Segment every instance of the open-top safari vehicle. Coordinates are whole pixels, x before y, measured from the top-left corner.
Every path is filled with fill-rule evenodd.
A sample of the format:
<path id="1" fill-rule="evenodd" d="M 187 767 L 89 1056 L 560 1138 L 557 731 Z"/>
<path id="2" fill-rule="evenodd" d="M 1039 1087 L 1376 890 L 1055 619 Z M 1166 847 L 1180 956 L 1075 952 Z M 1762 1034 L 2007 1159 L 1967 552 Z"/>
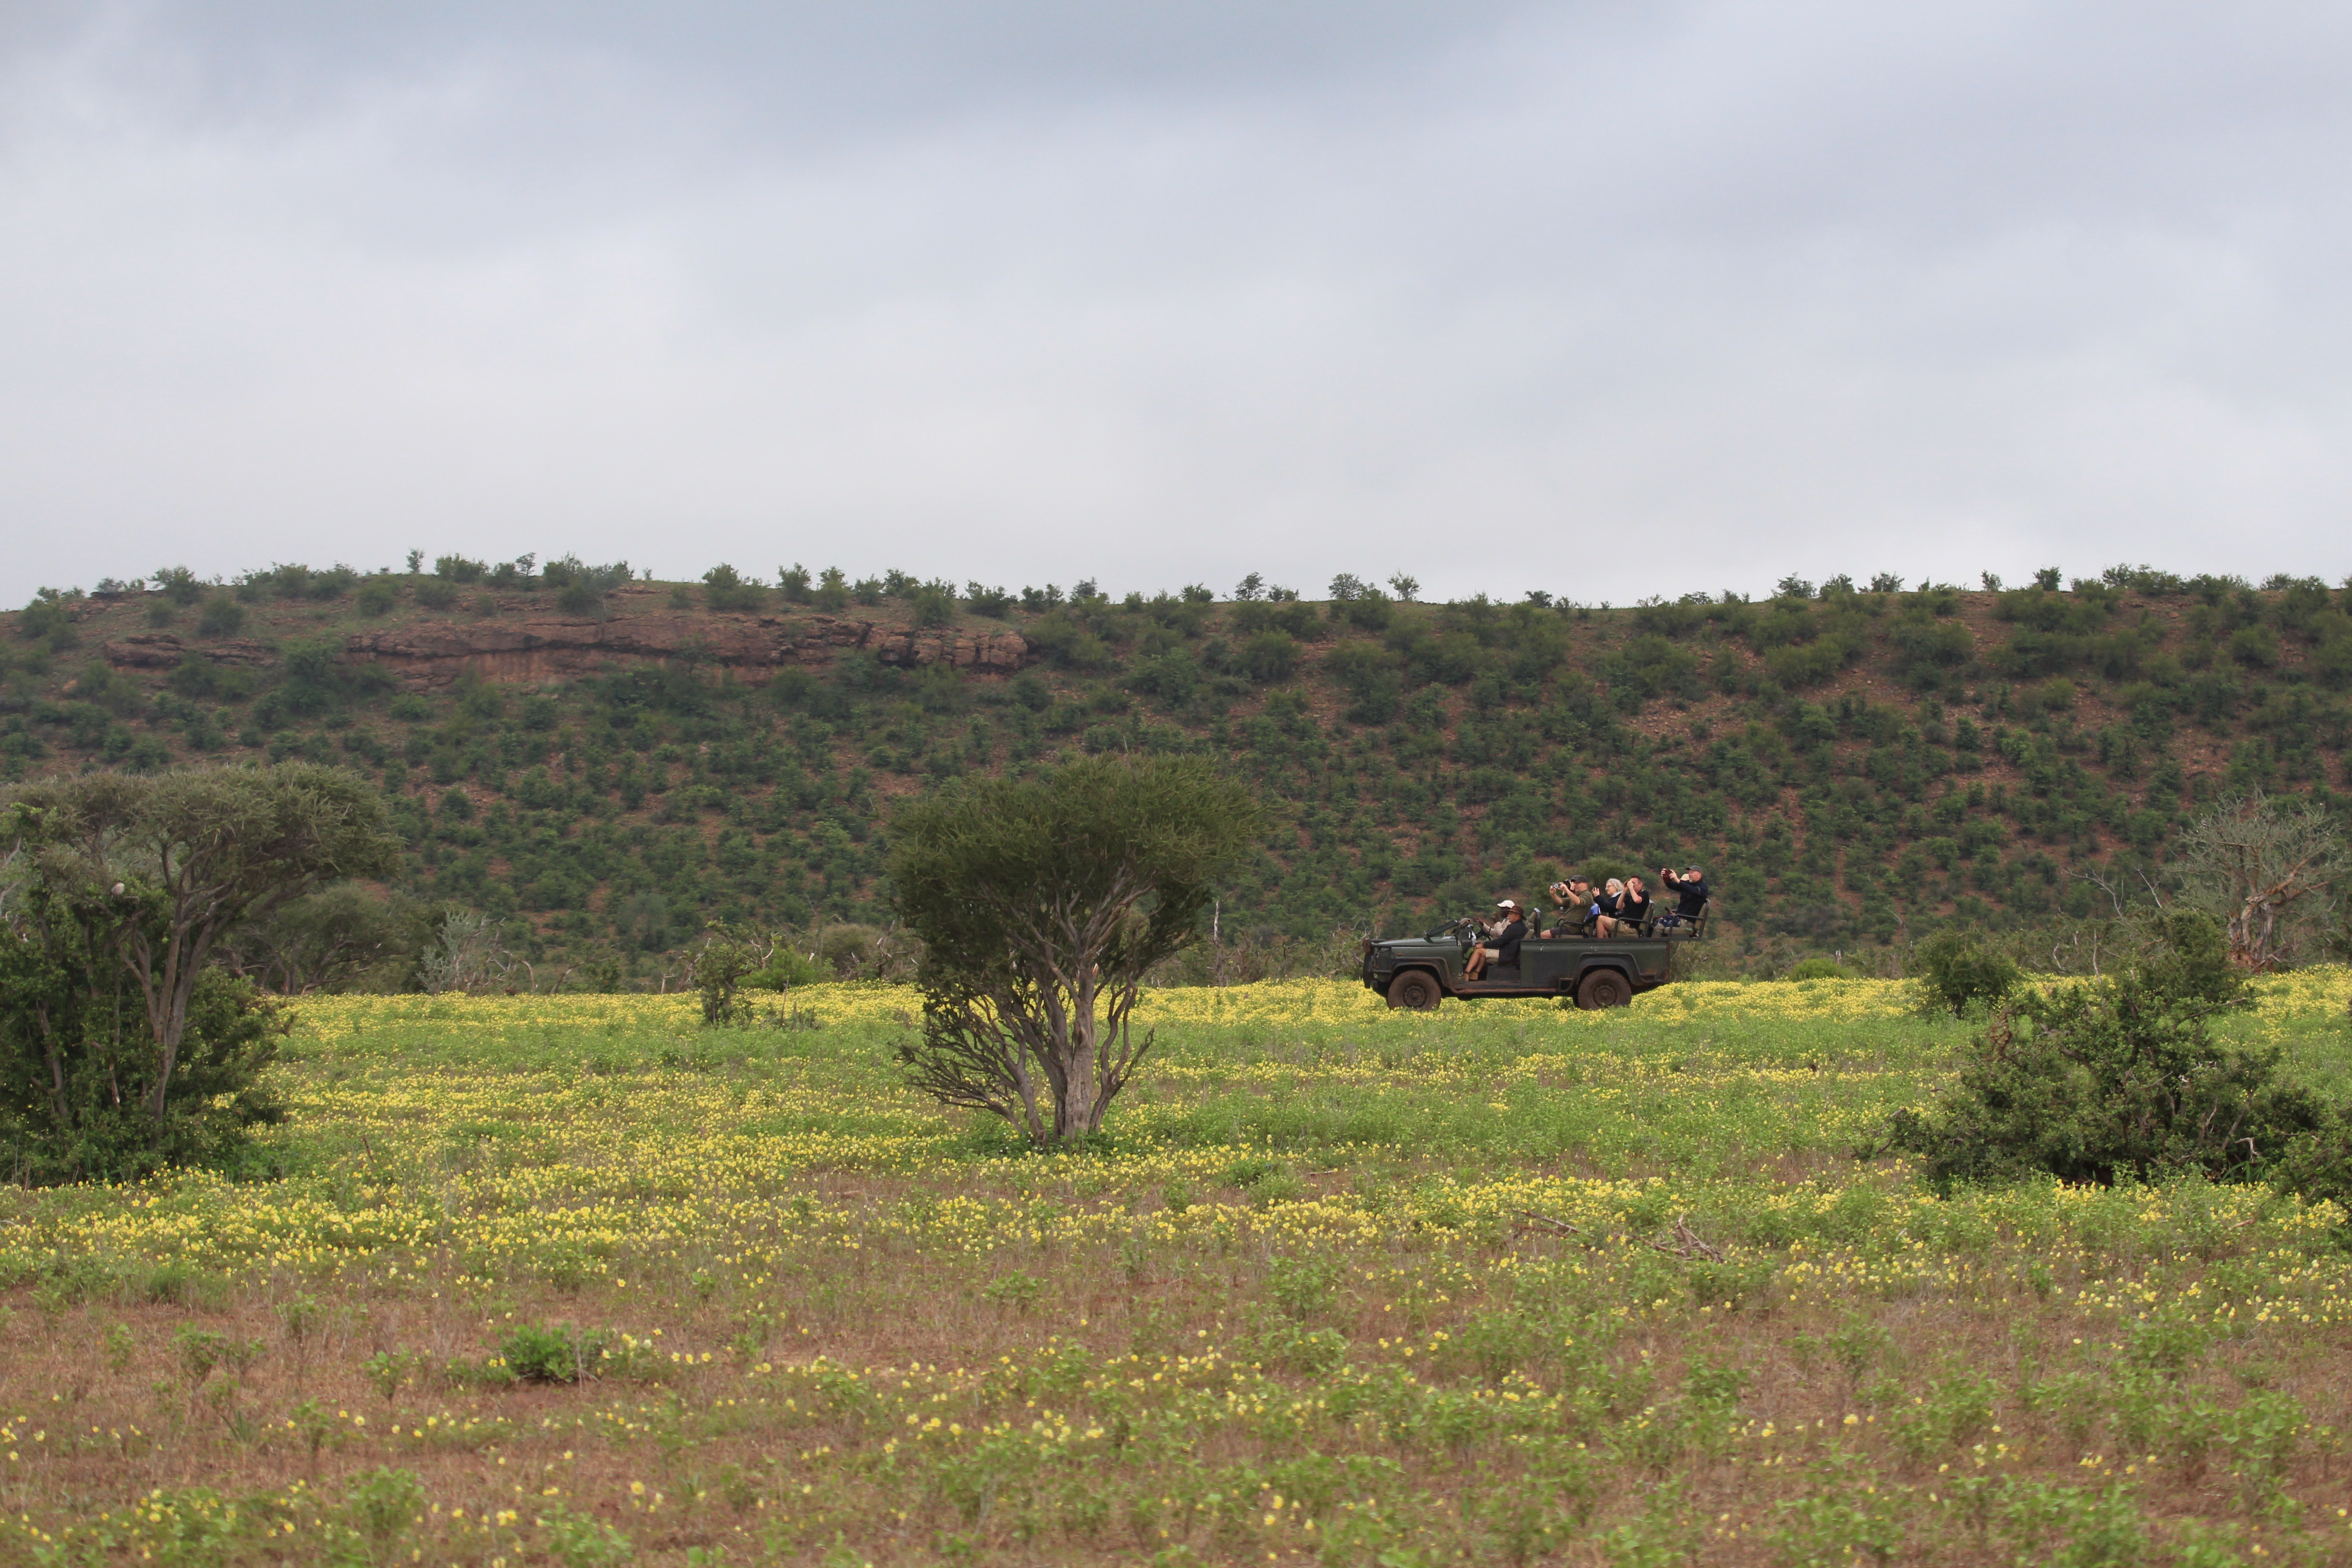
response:
<path id="1" fill-rule="evenodd" d="M 1490 965 L 1476 983 L 1463 980 L 1466 958 L 1483 938 L 1477 921 L 1463 918 L 1422 936 L 1366 942 L 1363 949 L 1362 983 L 1385 995 L 1391 1006 L 1427 1011 L 1446 996 L 1572 996 L 1580 1009 L 1625 1005 L 1634 994 L 1669 982 L 1674 973 L 1674 950 L 1685 941 L 1704 935 L 1704 918 L 1675 924 L 1655 922 L 1641 933 L 1608 938 L 1572 936 L 1547 939 L 1530 935 L 1519 946 L 1517 963 Z M 1540 929 L 1540 911 L 1529 910 L 1529 931 Z"/>

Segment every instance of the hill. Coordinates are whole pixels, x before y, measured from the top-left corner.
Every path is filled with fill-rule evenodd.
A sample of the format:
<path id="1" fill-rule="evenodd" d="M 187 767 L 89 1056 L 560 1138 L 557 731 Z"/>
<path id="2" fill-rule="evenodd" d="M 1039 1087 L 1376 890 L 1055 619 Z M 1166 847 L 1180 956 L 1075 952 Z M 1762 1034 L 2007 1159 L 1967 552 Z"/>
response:
<path id="1" fill-rule="evenodd" d="M 609 982 L 668 984 L 680 950 L 713 918 L 821 930 L 845 968 L 876 962 L 882 822 L 892 800 L 967 773 L 1036 767 L 1068 751 L 1208 751 L 1257 781 L 1275 822 L 1263 858 L 1235 878 L 1217 915 L 1227 973 L 1295 966 L 1343 936 L 1532 896 L 1561 868 L 1615 874 L 1696 859 L 1712 874 L 1724 926 L 1710 967 L 1773 973 L 1802 952 L 1872 956 L 1949 920 L 2043 932 L 2053 942 L 2158 868 L 2197 805 L 2229 790 L 2303 791 L 2342 813 L 2345 745 L 2352 729 L 2352 595 L 2312 580 L 2179 579 L 2140 567 L 2011 591 L 1786 582 L 1770 600 L 1697 595 L 1620 608 L 1550 601 L 1412 603 L 1342 575 L 1316 604 L 1275 591 L 1068 595 L 789 571 L 767 586 L 721 566 L 695 584 L 649 583 L 571 560 L 485 564 L 452 557 L 395 574 L 281 565 L 218 585 L 173 571 L 147 583 L 44 593 L 0 622 L 0 767 L 7 773 L 291 755 L 348 763 L 383 781 L 411 847 L 399 907 L 472 906 L 502 920 L 515 954 L 536 966 L 601 965 Z"/>

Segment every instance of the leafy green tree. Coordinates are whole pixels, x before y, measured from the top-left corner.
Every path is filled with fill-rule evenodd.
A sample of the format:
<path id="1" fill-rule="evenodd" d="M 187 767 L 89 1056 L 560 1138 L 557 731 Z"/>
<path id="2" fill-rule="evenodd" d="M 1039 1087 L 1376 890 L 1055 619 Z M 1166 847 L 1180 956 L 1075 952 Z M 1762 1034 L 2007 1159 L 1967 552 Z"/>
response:
<path id="1" fill-rule="evenodd" d="M 703 942 L 694 955 L 693 982 L 701 1000 L 704 1026 L 723 1026 L 745 1022 L 750 1009 L 739 994 L 751 976 L 761 970 L 767 952 L 774 945 L 723 921 L 714 921 L 708 927 Z"/>
<path id="2" fill-rule="evenodd" d="M 289 994 L 349 989 L 373 972 L 414 958 L 402 908 L 355 884 L 339 883 L 321 889 L 232 931 L 224 938 L 221 950 L 224 965 L 275 993 Z"/>
<path id="3" fill-rule="evenodd" d="M 358 590 L 355 604 L 362 615 L 372 617 L 379 617 L 389 613 L 397 605 L 398 594 L 394 586 L 382 576 L 369 578 Z"/>
<path id="4" fill-rule="evenodd" d="M 1402 694 L 1402 684 L 1392 657 L 1377 645 L 1360 639 L 1340 643 L 1324 660 L 1323 674 L 1351 698 L 1344 716 L 1356 723 L 1381 725 L 1392 719 Z"/>
<path id="5" fill-rule="evenodd" d="M 1002 586 L 989 587 L 976 581 L 967 583 L 964 596 L 967 604 L 974 613 L 992 618 L 1005 618 L 1018 601 L 1016 596 Z"/>
<path id="6" fill-rule="evenodd" d="M 574 554 L 568 554 L 547 561 L 541 572 L 541 584 L 557 591 L 557 606 L 566 615 L 591 616 L 601 614 L 609 593 L 631 580 L 633 573 L 625 561 L 602 565 L 589 565 Z"/>
<path id="7" fill-rule="evenodd" d="M 1144 973 L 1196 941 L 1218 877 L 1255 841 L 1260 813 L 1250 795 L 1196 758 L 1146 757 L 1079 760 L 1039 779 L 967 781 L 903 807 L 893 819 L 890 874 L 895 909 L 925 947 L 918 981 L 926 999 L 922 1034 L 899 1050 L 912 1084 L 942 1103 L 992 1111 L 1040 1143 L 1092 1134 L 1151 1044 L 1129 1031 Z"/>
<path id="8" fill-rule="evenodd" d="M 260 1081 L 289 1022 L 252 984 L 213 967 L 201 972 L 191 990 L 180 1047 L 167 1081 L 142 1037 L 135 991 L 124 973 L 88 949 L 69 914 L 50 932 L 38 928 L 58 913 L 36 896 L 0 931 L 0 1163 L 8 1180 L 34 1183 L 133 1179 L 166 1164 L 214 1163 L 234 1156 L 253 1127 L 282 1121 L 284 1106 Z M 159 1117 L 149 1107 L 158 1091 L 164 1108 Z"/>
<path id="9" fill-rule="evenodd" d="M 0 902 L 18 977 L 7 985 L 6 1058 L 19 1068 L 30 1058 L 53 1083 L 108 1081 L 108 1115 L 143 1117 L 149 1152 L 169 1158 L 175 1110 L 194 1091 L 182 1068 L 205 1062 L 235 1077 L 250 1057 L 219 1058 L 219 1034 L 206 1034 L 200 998 L 221 994 L 205 977 L 225 939 L 329 882 L 391 872 L 400 853 L 381 795 L 348 771 L 302 763 L 269 768 L 191 769 L 141 775 L 102 773 L 35 782 L 0 794 L 0 838 L 9 856 Z M 87 1108 L 52 1100 L 46 1124 L 51 1136 L 68 1136 Z M 62 1012 L 54 999 L 69 993 L 84 1000 Z M 191 1058 L 192 1037 L 206 1047 Z"/>
<path id="10" fill-rule="evenodd" d="M 214 1163 L 233 1156 L 252 1127 L 282 1121 L 284 1106 L 260 1081 L 289 1022 L 250 982 L 208 967 L 192 988 L 173 1069 L 164 1081 L 142 1034 L 135 986 L 106 953 L 91 952 L 78 921 L 38 894 L 21 900 L 0 931 L 0 1171 L 8 1180 L 36 1184 L 135 1178 L 167 1164 Z M 151 1113 L 150 1097 L 161 1091 L 163 1114 Z"/>

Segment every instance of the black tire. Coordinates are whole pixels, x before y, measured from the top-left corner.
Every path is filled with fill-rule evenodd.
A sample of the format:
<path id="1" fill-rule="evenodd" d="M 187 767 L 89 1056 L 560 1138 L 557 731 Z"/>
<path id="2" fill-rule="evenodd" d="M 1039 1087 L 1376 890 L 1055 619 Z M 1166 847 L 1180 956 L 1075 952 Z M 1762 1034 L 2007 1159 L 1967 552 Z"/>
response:
<path id="1" fill-rule="evenodd" d="M 1391 1008 L 1424 1011 L 1436 1009 L 1443 998 L 1444 992 L 1433 976 L 1424 971 L 1409 971 L 1395 977 L 1387 992 L 1387 999 Z"/>
<path id="2" fill-rule="evenodd" d="M 1580 983 L 1576 993 L 1578 1007 L 1587 1011 L 1626 1005 L 1632 998 L 1632 987 L 1622 973 L 1612 969 L 1596 969 L 1586 973 Z"/>

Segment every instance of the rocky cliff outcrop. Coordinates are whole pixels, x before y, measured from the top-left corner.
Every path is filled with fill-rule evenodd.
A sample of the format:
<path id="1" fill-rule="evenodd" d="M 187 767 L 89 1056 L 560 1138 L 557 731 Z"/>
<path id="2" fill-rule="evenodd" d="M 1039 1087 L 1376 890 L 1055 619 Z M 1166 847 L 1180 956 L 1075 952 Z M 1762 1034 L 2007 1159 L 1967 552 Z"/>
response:
<path id="1" fill-rule="evenodd" d="M 1019 632 L 916 631 L 849 617 L 645 615 L 605 619 L 540 617 L 474 623 L 430 622 L 350 637 L 344 657 L 347 662 L 383 665 L 411 688 L 424 689 L 449 685 L 468 668 L 497 681 L 525 681 L 579 676 L 613 664 L 685 658 L 748 671 L 825 664 L 845 650 L 867 650 L 882 664 L 908 668 L 937 665 L 984 673 L 1012 673 L 1028 662 L 1029 644 Z"/>
<path id="2" fill-rule="evenodd" d="M 101 651 L 108 663 L 119 668 L 173 668 L 191 654 L 219 665 L 257 667 L 269 663 L 273 656 L 265 645 L 244 640 L 189 644 L 170 634 L 155 633 L 131 636 L 104 644 Z"/>

